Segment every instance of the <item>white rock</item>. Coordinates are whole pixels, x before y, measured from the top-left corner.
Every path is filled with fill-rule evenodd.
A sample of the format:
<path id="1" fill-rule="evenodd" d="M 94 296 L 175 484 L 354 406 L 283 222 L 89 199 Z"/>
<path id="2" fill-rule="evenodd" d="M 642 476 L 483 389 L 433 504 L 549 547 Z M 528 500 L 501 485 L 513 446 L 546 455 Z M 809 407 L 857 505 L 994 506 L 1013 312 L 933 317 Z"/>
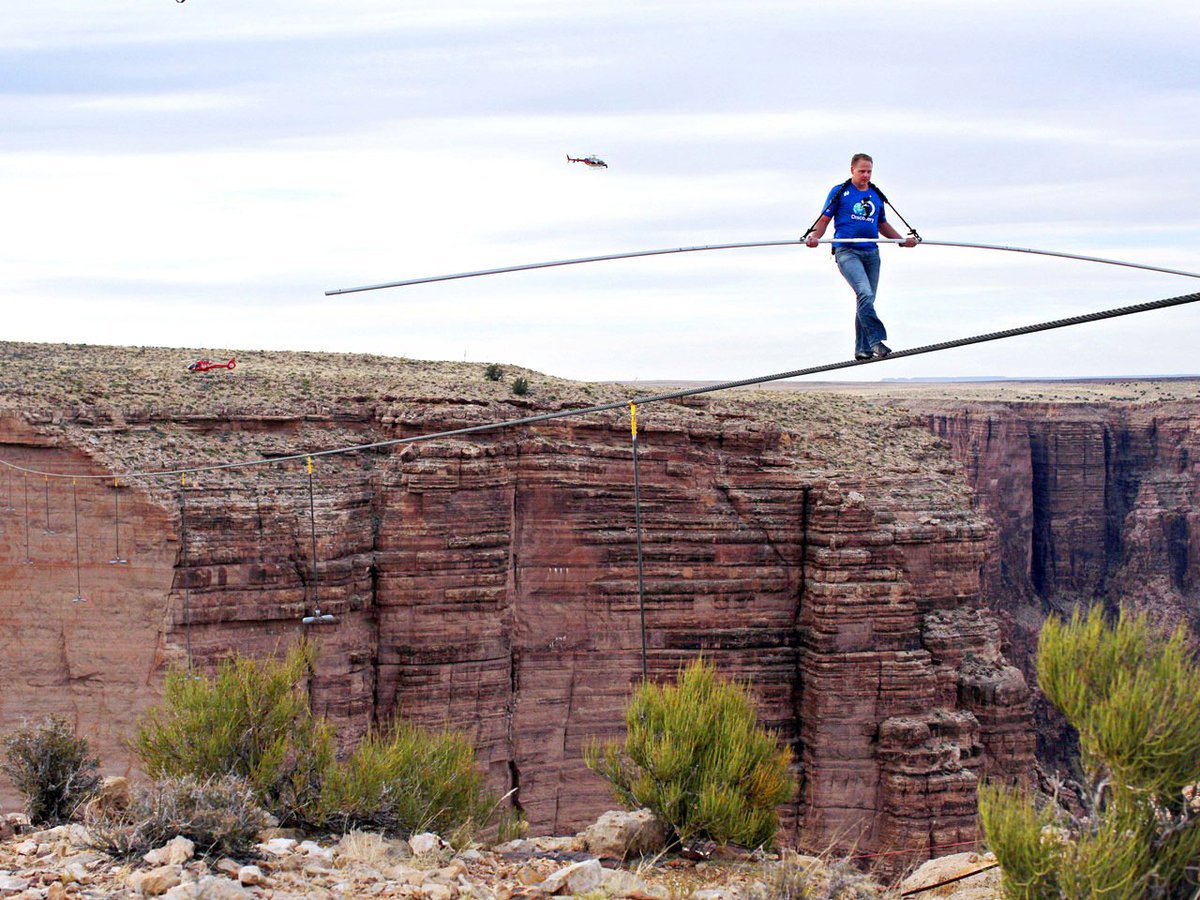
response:
<path id="1" fill-rule="evenodd" d="M 90 845 L 90 834 L 85 827 L 77 823 L 73 823 L 54 827 L 34 834 L 30 837 L 42 843 L 57 842 L 62 841 L 76 847 L 86 847 Z"/>
<path id="2" fill-rule="evenodd" d="M 496 845 L 492 848 L 493 853 L 503 854 L 523 851 L 532 846 L 528 840 L 524 839 L 515 839 L 504 843 Z"/>
<path id="3" fill-rule="evenodd" d="M 314 841 L 306 840 L 298 845 L 297 852 L 303 853 L 311 859 L 324 865 L 332 865 L 334 860 L 334 850 L 331 848 L 323 848 Z"/>
<path id="4" fill-rule="evenodd" d="M 160 896 L 180 884 L 182 880 L 181 873 L 181 866 L 176 865 L 163 865 L 151 870 L 134 872 L 129 877 L 130 886 L 144 896 Z"/>
<path id="5" fill-rule="evenodd" d="M 442 840 L 437 834 L 431 833 L 422 833 L 409 838 L 408 843 L 412 851 L 415 855 L 419 855 L 438 851 L 442 846 Z"/>
<path id="6" fill-rule="evenodd" d="M 426 884 L 421 887 L 421 897 L 425 900 L 454 900 L 458 895 L 457 889 L 449 885 L 439 884 Z"/>
<path id="7" fill-rule="evenodd" d="M 574 852 L 582 850 L 582 843 L 577 835 L 569 836 L 541 836 L 528 839 L 528 846 L 538 851 L 547 853 L 562 852 Z"/>
<path id="8" fill-rule="evenodd" d="M 234 881 L 223 877 L 210 875 L 203 878 L 198 882 L 183 884 L 173 888 L 164 895 L 164 900 L 247 900 L 256 896 Z"/>
<path id="9" fill-rule="evenodd" d="M 23 856 L 30 855 L 34 855 L 38 852 L 39 845 L 36 840 L 28 839 L 16 845 L 14 849 L 17 854 Z"/>
<path id="10" fill-rule="evenodd" d="M 258 845 L 266 852 L 276 856 L 284 856 L 293 853 L 298 845 L 297 841 L 291 838 L 272 838 L 265 843 Z"/>
<path id="11" fill-rule="evenodd" d="M 147 864 L 154 866 L 173 865 L 181 865 L 194 857 L 194 843 L 188 839 L 181 836 L 177 836 L 163 846 L 150 851 L 142 857 Z"/>
<path id="12" fill-rule="evenodd" d="M 552 874 L 539 885 L 539 889 L 551 895 L 565 891 L 574 895 L 585 894 L 600 888 L 604 880 L 603 869 L 598 860 L 592 859 L 570 865 Z"/>
<path id="13" fill-rule="evenodd" d="M 0 893 L 17 893 L 25 891 L 29 887 L 30 883 L 29 879 L 8 875 L 0 876 Z"/>
<path id="14" fill-rule="evenodd" d="M 243 885 L 263 885 L 267 883 L 267 879 L 264 873 L 258 866 L 252 865 L 244 865 L 237 872 L 238 881 Z"/>

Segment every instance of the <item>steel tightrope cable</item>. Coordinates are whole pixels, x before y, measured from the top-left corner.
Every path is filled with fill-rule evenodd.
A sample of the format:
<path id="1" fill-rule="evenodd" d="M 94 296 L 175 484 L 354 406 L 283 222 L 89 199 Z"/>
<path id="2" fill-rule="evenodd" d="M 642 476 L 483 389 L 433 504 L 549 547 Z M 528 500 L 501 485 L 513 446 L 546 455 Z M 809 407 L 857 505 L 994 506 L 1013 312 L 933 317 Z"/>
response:
<path id="1" fill-rule="evenodd" d="M 723 250 L 795 246 L 803 246 L 805 241 L 801 240 L 782 240 L 717 244 L 627 252 L 554 261 L 533 263 L 403 280 L 325 291 L 326 296 L 354 293 L 547 268 L 665 255 Z M 932 246 L 1021 253 L 1118 266 L 1200 279 L 1199 273 L 1107 258 L 1081 255 L 1057 251 L 1001 245 L 920 239 L 920 246 Z M 819 244 L 854 244 L 903 243 L 905 238 L 821 238 Z"/>

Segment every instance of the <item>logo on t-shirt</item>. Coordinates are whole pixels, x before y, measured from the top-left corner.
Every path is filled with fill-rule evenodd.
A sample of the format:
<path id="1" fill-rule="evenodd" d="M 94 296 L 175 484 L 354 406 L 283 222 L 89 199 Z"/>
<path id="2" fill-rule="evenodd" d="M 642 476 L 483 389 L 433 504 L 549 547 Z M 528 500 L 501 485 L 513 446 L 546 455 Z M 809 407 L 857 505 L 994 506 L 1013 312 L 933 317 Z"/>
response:
<path id="1" fill-rule="evenodd" d="M 875 216 L 876 210 L 875 205 L 869 197 L 865 197 L 853 205 L 853 213 L 857 216 L 861 216 L 871 220 Z"/>

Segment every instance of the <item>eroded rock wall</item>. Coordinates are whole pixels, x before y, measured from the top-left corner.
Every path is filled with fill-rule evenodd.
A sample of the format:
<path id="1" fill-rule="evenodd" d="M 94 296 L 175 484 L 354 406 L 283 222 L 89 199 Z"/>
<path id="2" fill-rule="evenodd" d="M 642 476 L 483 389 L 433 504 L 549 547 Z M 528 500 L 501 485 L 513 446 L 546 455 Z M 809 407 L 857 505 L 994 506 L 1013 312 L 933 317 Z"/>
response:
<path id="1" fill-rule="evenodd" d="M 537 832 L 573 831 L 612 804 L 604 785 L 581 762 L 585 742 L 622 734 L 624 701 L 641 677 L 641 631 L 632 466 L 626 422 L 593 418 L 459 440 L 441 440 L 316 460 L 310 497 L 305 460 L 289 460 L 258 480 L 221 472 L 121 489 L 130 563 L 108 567 L 109 507 L 97 484 L 80 503 L 81 579 L 88 603 L 71 604 L 76 573 L 70 541 L 38 543 L 24 576 L 21 514 L 3 519 L 0 609 L 6 624 L 0 730 L 31 714 L 67 711 L 96 742 L 107 768 L 129 766 L 121 742 L 157 694 L 170 661 L 206 668 L 230 653 L 274 655 L 307 630 L 321 645 L 311 687 L 314 707 L 334 720 L 343 747 L 396 714 L 468 732 L 496 788 L 510 790 Z M 833 432 L 802 434 L 747 415 L 696 415 L 646 425 L 640 458 L 648 676 L 663 680 L 701 652 L 753 688 L 763 722 L 794 747 L 803 788 L 784 813 L 788 827 L 810 847 L 905 850 L 897 866 L 976 835 L 974 784 L 983 771 L 1017 779 L 1029 771 L 1033 749 L 1024 681 L 999 653 L 999 629 L 979 609 L 980 575 L 996 536 L 990 520 L 971 509 L 946 450 L 924 435 L 923 421 L 892 417 L 880 439 L 895 444 L 873 470 L 838 462 Z M 240 417 L 230 428 L 310 445 L 335 425 L 337 441 L 369 441 L 454 427 L 486 411 L 432 404 L 399 411 L 342 412 L 324 422 Z M 13 423 L 0 440 L 5 456 L 38 468 L 104 469 L 70 438 L 48 426 Z M 163 424 L 217 445 L 228 430 L 216 416 Z M 306 627 L 299 620 L 318 606 L 337 622 Z M 933 465 L 903 462 L 910 450 Z"/>
<path id="2" fill-rule="evenodd" d="M 1182 401 L 1149 404 L 943 403 L 924 401 L 916 406 L 925 412 L 930 429 L 948 442 L 974 489 L 977 504 L 997 525 L 996 540 L 983 582 L 983 598 L 1002 625 L 1007 654 L 1033 682 L 1036 641 L 1044 615 L 1098 602 L 1113 608 L 1123 603 L 1148 612 L 1168 628 L 1183 622 L 1200 635 L 1200 402 Z M 1063 766 L 1070 753 L 1070 738 L 1061 719 L 1039 699 L 1039 756 Z"/>

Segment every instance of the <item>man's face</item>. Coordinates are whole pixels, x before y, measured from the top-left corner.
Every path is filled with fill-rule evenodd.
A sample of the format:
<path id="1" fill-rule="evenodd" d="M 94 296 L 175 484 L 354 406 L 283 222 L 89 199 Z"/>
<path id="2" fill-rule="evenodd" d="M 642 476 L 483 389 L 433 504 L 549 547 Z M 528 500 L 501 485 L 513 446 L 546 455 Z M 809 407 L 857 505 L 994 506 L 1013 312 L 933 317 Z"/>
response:
<path id="1" fill-rule="evenodd" d="M 861 190 L 865 190 L 870 182 L 873 170 L 873 166 L 871 162 L 861 160 L 852 167 L 851 172 L 852 182 L 857 189 Z"/>

